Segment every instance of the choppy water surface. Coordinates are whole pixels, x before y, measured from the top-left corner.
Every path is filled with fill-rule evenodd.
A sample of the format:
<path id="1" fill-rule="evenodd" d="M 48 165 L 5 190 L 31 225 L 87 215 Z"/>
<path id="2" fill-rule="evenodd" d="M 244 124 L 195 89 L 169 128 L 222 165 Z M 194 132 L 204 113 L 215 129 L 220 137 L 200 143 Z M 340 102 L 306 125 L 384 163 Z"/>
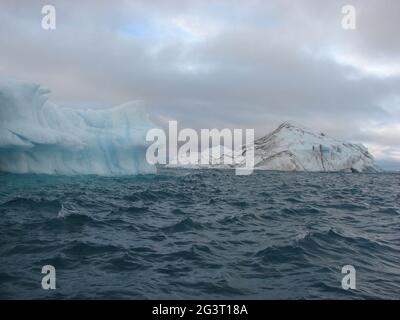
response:
<path id="1" fill-rule="evenodd" d="M 155 298 L 223 298 L 229 299 L 314 298 L 400 298 L 400 174 L 341 174 L 257 172 L 250 176 L 235 176 L 233 171 L 199 171 L 163 169 L 157 175 L 111 178 L 92 176 L 66 177 L 0 174 L 0 298 L 127 298 L 132 299 Z M 57 290 L 41 290 L 41 267 L 47 264 L 54 265 L 57 271 Z M 344 291 L 341 287 L 341 266 L 352 264 L 357 272 L 357 290 Z"/>

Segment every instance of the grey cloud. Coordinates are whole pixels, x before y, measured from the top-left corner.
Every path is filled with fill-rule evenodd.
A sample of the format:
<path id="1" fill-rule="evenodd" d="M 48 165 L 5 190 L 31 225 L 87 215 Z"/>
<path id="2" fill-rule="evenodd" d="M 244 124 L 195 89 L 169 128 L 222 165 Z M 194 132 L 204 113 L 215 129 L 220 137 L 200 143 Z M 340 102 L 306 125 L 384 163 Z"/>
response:
<path id="1" fill-rule="evenodd" d="M 319 129 L 338 137 L 368 143 L 378 143 L 400 151 L 400 142 L 393 138 L 364 133 L 371 123 L 379 122 L 383 125 L 400 121 L 397 104 L 383 106 L 382 102 L 393 96 L 400 96 L 400 76 L 382 78 L 361 74 L 357 68 L 338 64 L 332 55 L 334 49 L 343 49 L 373 61 L 400 61 L 399 42 L 394 39 L 399 30 L 396 14 L 400 7 L 398 1 L 353 1 L 358 13 L 357 30 L 353 32 L 343 31 L 340 26 L 342 1 L 279 1 L 217 1 L 138 1 L 86 1 L 78 2 L 54 1 L 57 11 L 57 31 L 45 32 L 40 27 L 40 8 L 47 1 L 3 1 L 0 5 L 0 74 L 40 83 L 53 90 L 52 100 L 66 105 L 103 106 L 138 99 L 146 102 L 154 119 L 177 119 L 183 127 L 255 127 L 258 136 L 264 134 L 283 121 L 291 119 Z M 216 31 L 199 39 L 190 39 L 191 35 L 170 24 L 173 19 L 182 17 L 193 23 L 200 33 L 215 25 Z"/>

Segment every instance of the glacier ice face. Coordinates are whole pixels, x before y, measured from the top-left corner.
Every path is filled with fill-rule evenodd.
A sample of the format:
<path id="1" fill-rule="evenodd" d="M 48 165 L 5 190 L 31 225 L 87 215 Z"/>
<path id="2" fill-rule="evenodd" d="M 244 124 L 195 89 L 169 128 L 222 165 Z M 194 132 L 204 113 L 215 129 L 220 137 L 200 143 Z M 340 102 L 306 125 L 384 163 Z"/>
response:
<path id="1" fill-rule="evenodd" d="M 285 122 L 276 129 L 267 135 L 255 141 L 253 146 L 254 150 L 254 170 L 300 171 L 321 172 L 378 172 L 382 170 L 375 165 L 373 157 L 363 145 L 344 142 L 329 137 L 323 133 L 317 132 L 294 122 Z M 170 167 L 201 168 L 232 168 L 232 165 L 224 165 L 222 160 L 225 155 L 221 155 L 219 159 L 210 158 L 210 165 L 201 164 L 200 162 L 189 165 L 183 165 L 179 164 L 179 158 L 177 165 L 169 165 Z M 228 150 L 227 157 L 237 157 L 236 153 L 228 148 L 220 150 Z M 233 160 L 232 163 L 240 163 L 236 166 L 242 166 L 241 162 Z M 204 158 L 203 154 L 199 154 L 198 159 Z M 207 152 L 211 154 L 211 148 Z M 246 147 L 242 149 L 246 152 Z"/>
<path id="2" fill-rule="evenodd" d="M 69 174 L 124 175 L 142 173 L 153 173 L 156 169 L 146 161 L 145 156 L 147 145 L 145 138 L 148 130 L 155 127 L 151 122 L 141 102 L 131 102 L 108 109 L 94 110 L 73 109 L 60 107 L 47 101 L 49 91 L 36 84 L 11 80 L 0 80 L 0 171 L 19 173 Z"/>

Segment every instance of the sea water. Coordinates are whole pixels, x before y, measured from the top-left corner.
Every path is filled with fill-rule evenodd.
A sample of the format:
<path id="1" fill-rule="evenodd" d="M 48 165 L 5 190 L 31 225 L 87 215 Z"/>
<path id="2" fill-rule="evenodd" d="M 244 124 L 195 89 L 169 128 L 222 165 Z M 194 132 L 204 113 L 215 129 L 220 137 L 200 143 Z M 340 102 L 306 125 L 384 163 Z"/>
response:
<path id="1" fill-rule="evenodd" d="M 400 298 L 400 174 L 388 173 L 375 174 L 305 173 L 258 171 L 249 176 L 236 176 L 233 170 L 192 170 L 160 169 L 157 174 L 120 177 L 27 175 L 0 174 L 0 299 L 62 298 L 153 299 L 175 298 L 260 299 L 334 298 L 347 299 L 382 298 Z M 41 272 L 43 265 L 53 265 L 56 271 L 56 290 L 44 290 L 41 285 L 43 276 Z M 346 265 L 355 266 L 356 289 L 343 290 L 342 285 L 342 268 Z"/>

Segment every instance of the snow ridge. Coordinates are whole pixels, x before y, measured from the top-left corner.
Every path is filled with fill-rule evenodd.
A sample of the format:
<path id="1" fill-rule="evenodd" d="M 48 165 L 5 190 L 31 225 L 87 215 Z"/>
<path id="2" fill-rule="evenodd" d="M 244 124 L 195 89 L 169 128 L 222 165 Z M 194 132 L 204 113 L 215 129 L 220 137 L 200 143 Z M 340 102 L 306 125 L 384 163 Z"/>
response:
<path id="1" fill-rule="evenodd" d="M 275 130 L 263 138 L 259 139 L 255 142 L 256 169 L 271 170 L 296 171 L 332 172 L 336 171 L 355 172 L 378 172 L 381 170 L 375 165 L 373 157 L 363 145 L 345 142 L 332 138 L 321 132 L 315 131 L 292 122 L 284 122 Z"/>
<path id="2" fill-rule="evenodd" d="M 254 169 L 259 170 L 296 171 L 321 172 L 380 172 L 381 170 L 374 162 L 374 158 L 363 145 L 345 142 L 330 137 L 323 133 L 305 127 L 293 121 L 288 121 L 283 123 L 276 129 L 265 136 L 255 141 L 254 146 L 255 165 Z M 200 162 L 188 165 L 180 165 L 178 160 L 178 164 L 173 167 L 197 168 L 231 168 L 235 166 L 214 163 L 223 163 L 223 154 L 218 161 L 211 158 L 211 165 L 202 165 Z M 232 157 L 239 156 L 226 147 L 220 150 L 228 150 L 226 156 Z M 237 161 L 231 161 L 234 163 L 239 163 L 238 167 L 244 165 Z M 240 155 L 247 153 L 246 147 L 243 147 L 244 152 Z M 204 157 L 200 154 L 199 159 Z"/>

